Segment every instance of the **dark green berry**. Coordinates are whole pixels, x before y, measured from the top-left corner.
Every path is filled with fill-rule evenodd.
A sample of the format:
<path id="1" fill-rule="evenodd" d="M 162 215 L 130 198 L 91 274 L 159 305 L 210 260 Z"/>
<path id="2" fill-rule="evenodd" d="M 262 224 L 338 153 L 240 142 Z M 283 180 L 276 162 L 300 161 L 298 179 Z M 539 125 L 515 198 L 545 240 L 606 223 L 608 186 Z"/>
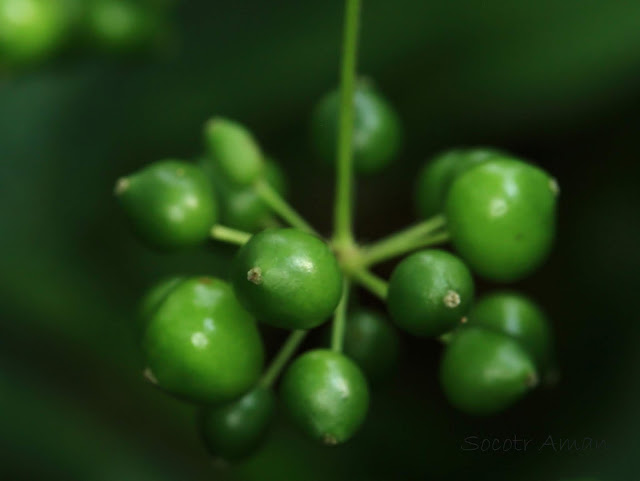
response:
<path id="1" fill-rule="evenodd" d="M 69 31 L 74 12 L 72 3 L 67 0 L 0 0 L 0 65 L 4 63 L 15 64 L 25 64 L 41 60 L 60 47 Z"/>
<path id="2" fill-rule="evenodd" d="M 149 46 L 157 37 L 160 31 L 162 22 L 159 13 L 148 3 L 132 0 L 88 0 L 86 10 L 86 29 L 92 42 L 101 48 L 109 51 L 124 52 L 134 51 Z"/>
<path id="3" fill-rule="evenodd" d="M 236 401 L 223 405 L 203 408 L 200 418 L 200 431 L 206 447 L 212 456 L 229 461 L 237 461 L 254 453 L 264 442 L 275 413 L 275 398 L 272 390 L 257 387 Z"/>
<path id="4" fill-rule="evenodd" d="M 402 131 L 399 118 L 394 109 L 368 81 L 361 81 L 357 85 L 354 97 L 354 120 L 353 143 L 354 166 L 357 172 L 365 174 L 377 172 L 386 167 L 398 154 L 401 143 Z M 313 143 L 319 157 L 330 165 L 335 165 L 336 159 L 339 126 L 340 92 L 336 90 L 326 95 L 319 103 L 312 115 L 311 132 Z"/>
<path id="5" fill-rule="evenodd" d="M 469 414 L 486 415 L 497 413 L 509 407 L 537 384 L 537 372 L 532 358 L 517 341 L 506 335 L 486 329 L 469 327 L 462 329 L 454 335 L 450 343 L 446 346 L 441 363 L 440 374 L 441 384 L 448 399 L 455 407 Z"/>
<path id="6" fill-rule="evenodd" d="M 151 287 L 145 294 L 139 304 L 137 317 L 135 326 L 135 330 L 137 337 L 141 338 L 147 325 L 161 304 L 166 298 L 185 278 L 176 276 L 167 278 L 160 281 Z"/>
<path id="7" fill-rule="evenodd" d="M 461 149 L 451 150 L 440 154 L 426 164 L 420 172 L 416 186 L 415 196 L 417 211 L 420 217 L 428 218 L 443 212 L 447 194 L 452 183 L 456 178 L 474 166 L 483 163 L 492 158 L 503 155 L 497 150 L 485 148 L 475 148 L 473 149 Z"/>
<path id="8" fill-rule="evenodd" d="M 211 227 L 217 222 L 218 210 L 213 188 L 202 169 L 195 165 L 179 161 L 167 160 L 152 164 L 129 176 L 119 179 L 115 191 L 119 201 L 133 228 L 140 237 L 151 245 L 160 248 L 166 249 L 188 247 L 202 243 L 209 237 Z"/>
<path id="9" fill-rule="evenodd" d="M 285 372 L 281 387 L 281 399 L 288 413 L 295 424 L 310 437 L 328 445 L 334 445 L 344 442 L 353 436 L 365 419 L 368 408 L 369 398 L 367 383 L 363 374 L 353 361 L 344 355 L 333 351 L 320 349 L 308 352 L 296 359 Z"/>
<path id="10" fill-rule="evenodd" d="M 182 282 L 170 292 L 157 309 L 146 327 L 142 341 L 143 352 L 147 365 L 145 373 L 148 379 L 163 389 L 181 398 L 205 404 L 212 404 L 232 401 L 247 392 L 256 382 L 261 374 L 263 359 L 263 348 L 259 332 L 253 318 L 239 305 L 229 284 L 214 278 L 193 278 Z"/>
<path id="11" fill-rule="evenodd" d="M 399 346 L 399 338 L 395 329 L 385 317 L 376 311 L 364 309 L 357 309 L 348 314 L 346 325 L 343 350 L 346 355 L 357 363 L 368 379 L 372 382 L 382 381 L 388 378 L 396 366 L 398 358 Z"/>
<path id="12" fill-rule="evenodd" d="M 236 294 L 243 305 L 261 321 L 274 326 L 292 329 L 308 329 L 323 323 L 334 311 L 341 297 L 342 291 L 342 275 L 336 259 L 327 244 L 317 237 L 299 230 L 289 229 L 269 229 L 255 235 L 239 250 L 232 269 L 232 281 Z"/>
<path id="13" fill-rule="evenodd" d="M 411 255 L 400 262 L 393 272 L 389 284 L 387 303 L 393 321 L 401 328 L 415 335 L 430 337 L 439 336 L 455 328 L 465 321 L 465 317 L 473 299 L 474 287 L 473 279 L 466 265 L 457 257 L 445 251 L 429 249 Z"/>
<path id="14" fill-rule="evenodd" d="M 453 244 L 474 270 L 486 278 L 504 282 L 517 280 L 529 274 L 545 260 L 553 242 L 555 227 L 555 211 L 558 186 L 554 179 L 537 167 L 511 158 L 492 159 L 469 170 L 455 180 L 450 189 L 446 203 L 446 215 Z"/>
<path id="15" fill-rule="evenodd" d="M 264 164 L 263 155 L 258 144 L 251 133 L 242 124 L 223 118 L 214 118 L 205 125 L 205 141 L 209 154 L 219 167 L 221 172 L 229 181 L 238 185 L 248 185 L 254 182 L 263 174 Z"/>
<path id="16" fill-rule="evenodd" d="M 475 304 L 469 314 L 469 325 L 491 329 L 508 335 L 517 340 L 531 355 L 535 361 L 540 371 L 546 370 L 553 355 L 553 335 L 549 320 L 539 307 L 532 301 L 526 297 L 516 293 L 508 292 L 498 292 L 484 297 Z"/>

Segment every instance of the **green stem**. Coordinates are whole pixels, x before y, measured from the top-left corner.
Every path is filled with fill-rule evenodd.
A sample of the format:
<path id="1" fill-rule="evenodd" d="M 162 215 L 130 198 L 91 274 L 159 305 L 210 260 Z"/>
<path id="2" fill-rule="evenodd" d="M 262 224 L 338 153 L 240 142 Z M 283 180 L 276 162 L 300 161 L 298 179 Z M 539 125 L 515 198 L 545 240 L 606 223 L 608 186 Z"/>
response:
<path id="1" fill-rule="evenodd" d="M 382 300 L 386 300 L 388 289 L 388 284 L 387 282 L 366 269 L 359 269 L 351 273 L 351 276 L 354 281 L 371 292 Z"/>
<path id="2" fill-rule="evenodd" d="M 336 193 L 334 209 L 334 243 L 342 247 L 349 246 L 354 243 L 352 228 L 353 165 L 353 144 L 354 104 L 358 35 L 361 0 L 346 0 L 341 74 L 341 90 L 340 117 L 337 150 L 337 162 Z"/>
<path id="3" fill-rule="evenodd" d="M 265 181 L 259 180 L 255 185 L 255 189 L 258 196 L 280 217 L 292 226 L 299 229 L 311 233 L 318 235 L 314 228 L 301 216 Z"/>
<path id="4" fill-rule="evenodd" d="M 233 229 L 222 225 L 215 225 L 211 230 L 211 237 L 216 240 L 233 244 L 240 245 L 244 245 L 252 236 L 252 234 L 245 232 Z"/>
<path id="5" fill-rule="evenodd" d="M 291 333 L 259 381 L 259 386 L 266 389 L 272 386 L 285 366 L 294 354 L 299 346 L 307 335 L 308 331 L 302 330 L 296 330 Z"/>
<path id="6" fill-rule="evenodd" d="M 361 258 L 364 265 L 369 266 L 411 251 L 418 248 L 448 241 L 448 232 L 440 232 L 446 225 L 446 219 L 442 216 L 437 216 L 389 236 L 368 246 L 363 246 L 362 251 Z"/>
<path id="7" fill-rule="evenodd" d="M 331 349 L 338 352 L 342 352 L 346 325 L 347 310 L 350 287 L 350 282 L 345 279 L 343 287 L 343 293 L 339 304 L 336 309 L 332 325 L 331 344 Z"/>

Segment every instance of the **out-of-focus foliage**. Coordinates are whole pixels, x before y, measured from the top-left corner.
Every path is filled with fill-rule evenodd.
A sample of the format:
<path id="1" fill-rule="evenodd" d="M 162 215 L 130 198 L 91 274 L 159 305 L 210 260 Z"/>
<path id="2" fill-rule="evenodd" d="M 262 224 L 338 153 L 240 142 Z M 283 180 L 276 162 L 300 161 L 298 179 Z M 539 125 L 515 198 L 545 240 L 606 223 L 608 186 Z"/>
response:
<path id="1" fill-rule="evenodd" d="M 557 331 L 562 378 L 556 389 L 540 392 L 503 417 L 482 421 L 461 416 L 446 405 L 434 374 L 440 347 L 408 340 L 396 383 L 376 395 L 365 430 L 340 450 L 325 450 L 306 443 L 284 422 L 279 423 L 271 443 L 256 457 L 233 470 L 212 472 L 210 462 L 196 435 L 194 410 L 142 384 L 131 328 L 136 302 L 146 287 L 163 276 L 178 274 L 227 274 L 219 246 L 166 256 L 147 251 L 130 235 L 116 208 L 111 189 L 116 178 L 154 160 L 170 157 L 192 158 L 202 153 L 201 124 L 213 114 L 243 119 L 270 153 L 282 161 L 291 183 L 291 199 L 310 220 L 326 231 L 330 221 L 331 178 L 314 169 L 307 134 L 308 116 L 319 97 L 337 84 L 342 7 L 339 1 L 178 2 L 174 18 L 179 42 L 157 55 L 131 58 L 63 55 L 27 71 L 0 72 L 0 444 L 4 458 L 0 477 L 43 479 L 308 480 L 462 479 L 472 466 L 475 479 L 535 480 L 588 475 L 604 481 L 633 479 L 638 473 L 640 362 L 635 344 L 640 332 L 633 301 L 640 284 L 637 180 L 639 176 L 637 132 L 640 127 L 640 2 L 595 0 L 464 0 L 458 1 L 364 0 L 361 71 L 375 78 L 400 115 L 407 132 L 404 154 L 387 175 L 366 179 L 359 189 L 359 235 L 369 239 L 413 221 L 410 187 L 423 160 L 442 149 L 462 145 L 496 145 L 536 161 L 558 178 L 562 189 L 558 247 L 545 270 L 526 283 L 526 290 L 546 307 Z M 608 448 L 590 452 L 470 453 L 459 449 L 466 436 L 507 437 L 515 434 L 542 442 L 548 437 L 606 439 Z M 264 331 L 272 348 L 282 339 L 279 332 Z"/>

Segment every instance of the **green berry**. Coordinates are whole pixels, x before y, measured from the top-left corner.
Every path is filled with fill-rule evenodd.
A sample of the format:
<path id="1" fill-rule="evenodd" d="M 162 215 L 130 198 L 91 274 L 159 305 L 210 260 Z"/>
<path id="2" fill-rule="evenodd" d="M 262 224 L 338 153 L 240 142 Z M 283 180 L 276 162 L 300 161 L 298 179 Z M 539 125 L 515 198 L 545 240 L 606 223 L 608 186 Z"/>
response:
<path id="1" fill-rule="evenodd" d="M 541 371 L 547 368 L 552 357 L 553 345 L 553 333 L 548 319 L 539 307 L 529 299 L 517 293 L 499 292 L 484 297 L 474 306 L 469 314 L 469 325 L 490 329 L 510 336 L 518 341 L 532 356 Z"/>
<path id="2" fill-rule="evenodd" d="M 375 89 L 369 82 L 361 81 L 357 85 L 354 97 L 354 120 L 353 143 L 354 166 L 357 172 L 365 174 L 378 172 L 387 166 L 397 155 L 400 148 L 402 135 L 401 123 L 397 114 L 393 108 Z M 340 93 L 337 89 L 323 97 L 312 114 L 311 131 L 312 140 L 319 158 L 331 165 L 335 165 L 338 139 L 340 102 Z"/>
<path id="3" fill-rule="evenodd" d="M 252 135 L 243 125 L 227 119 L 219 118 L 214 118 L 205 125 L 205 139 L 208 151 L 224 176 L 230 181 L 239 185 L 248 185 L 254 182 L 263 174 L 264 164 L 263 155 L 259 146 Z"/>
<path id="4" fill-rule="evenodd" d="M 0 63 L 22 64 L 39 61 L 60 47 L 68 33 L 73 14 L 73 7 L 70 1 L 64 0 L 0 0 Z"/>
<path id="5" fill-rule="evenodd" d="M 440 378 L 446 396 L 455 407 L 469 414 L 487 415 L 499 412 L 510 406 L 537 384 L 537 375 L 534 363 L 528 353 L 513 339 L 503 334 L 480 328 L 469 327 L 460 330 L 446 347 L 441 363 Z"/>
<path id="6" fill-rule="evenodd" d="M 281 384 L 281 399 L 288 413 L 295 424 L 310 437 L 328 445 L 340 444 L 352 437 L 365 419 L 368 408 L 369 398 L 367 383 L 364 376 L 356 364 L 344 355 L 333 351 L 320 349 L 305 353 L 294 361 L 286 371 Z"/>
<path id="7" fill-rule="evenodd" d="M 159 15 L 151 6 L 143 2 L 130 0 L 89 0 L 86 13 L 86 28 L 92 41 L 105 50 L 118 51 L 131 51 L 148 46 L 158 35 L 161 23 Z"/>
<path id="8" fill-rule="evenodd" d="M 341 297 L 342 289 L 342 275 L 336 259 L 326 243 L 313 235 L 294 229 L 269 229 L 255 235 L 239 250 L 232 269 L 232 281 L 236 294 L 243 305 L 261 321 L 276 327 L 292 329 L 307 329 L 320 325 L 333 313 Z"/>
<path id="9" fill-rule="evenodd" d="M 267 434 L 275 413 L 275 397 L 271 390 L 258 387 L 250 391 L 238 400 L 228 404 L 203 408 L 200 419 L 200 431 L 205 444 L 211 455 L 229 461 L 237 461 L 254 453 L 262 444 Z"/>
<path id="10" fill-rule="evenodd" d="M 147 325 L 161 304 L 166 298 L 185 278 L 183 277 L 170 277 L 160 281 L 151 287 L 145 294 L 143 298 L 139 303 L 137 320 L 136 321 L 135 330 L 138 337 L 141 338 Z"/>
<path id="11" fill-rule="evenodd" d="M 141 238 L 153 246 L 166 249 L 192 246 L 202 243 L 209 237 L 210 229 L 217 222 L 218 211 L 213 188 L 203 171 L 197 166 L 181 161 L 166 160 L 152 164 L 133 174 L 118 181 L 115 191 L 121 205 L 133 228 Z"/>
<path id="12" fill-rule="evenodd" d="M 223 182 L 218 182 L 221 186 L 217 189 L 220 193 L 221 218 L 224 225 L 237 229 L 249 232 L 255 232 L 274 225 L 276 221 L 271 210 L 258 195 L 253 186 L 238 186 Z M 265 163 L 264 178 L 278 193 L 284 197 L 286 189 L 285 179 L 283 173 L 275 163 L 269 161 Z"/>
<path id="13" fill-rule="evenodd" d="M 172 290 L 160 305 L 146 327 L 142 341 L 143 352 L 147 365 L 145 376 L 161 388 L 181 398 L 205 404 L 228 402 L 244 394 L 255 384 L 261 373 L 263 361 L 263 347 L 256 324 L 250 314 L 243 309 L 234 297 L 232 289 L 226 282 L 213 278 L 192 278 L 184 281 Z"/>
<path id="14" fill-rule="evenodd" d="M 392 318 L 399 327 L 415 335 L 429 337 L 439 336 L 455 328 L 462 322 L 472 302 L 474 293 L 474 285 L 472 277 L 466 265 L 457 257 L 445 251 L 429 249 L 412 254 L 399 263 L 393 272 L 389 284 L 387 303 Z"/>
<path id="15" fill-rule="evenodd" d="M 446 201 L 446 215 L 453 244 L 474 270 L 486 278 L 504 282 L 517 280 L 529 274 L 545 260 L 553 242 L 555 226 L 555 211 L 558 186 L 554 179 L 537 167 L 514 159 L 501 158 L 491 160 L 464 173 L 452 185 Z"/>
<path id="16" fill-rule="evenodd" d="M 371 382 L 381 381 L 387 379 L 397 364 L 399 348 L 399 338 L 397 332 L 385 317 L 375 311 L 363 309 L 357 309 L 350 313 L 347 318 L 343 349 L 345 354 L 355 362 Z"/>
<path id="17" fill-rule="evenodd" d="M 473 149 L 459 149 L 448 151 L 438 155 L 424 166 L 419 175 L 415 192 L 417 211 L 420 217 L 428 218 L 443 212 L 446 197 L 453 181 L 459 176 L 474 166 L 483 163 L 492 158 L 503 155 L 496 150 L 484 148 L 477 148 Z"/>

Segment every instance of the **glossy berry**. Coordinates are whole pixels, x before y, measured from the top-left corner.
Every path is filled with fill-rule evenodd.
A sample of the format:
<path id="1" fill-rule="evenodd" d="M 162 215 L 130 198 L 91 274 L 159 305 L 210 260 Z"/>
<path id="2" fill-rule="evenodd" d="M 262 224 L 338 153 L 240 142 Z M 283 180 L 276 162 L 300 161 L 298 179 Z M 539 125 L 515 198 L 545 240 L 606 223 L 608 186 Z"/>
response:
<path id="1" fill-rule="evenodd" d="M 40 60 L 56 50 L 61 45 L 68 33 L 73 14 L 73 6 L 69 0 L 0 0 L 0 63 L 23 64 Z"/>
<path id="2" fill-rule="evenodd" d="M 416 186 L 415 196 L 417 211 L 420 217 L 428 218 L 443 212 L 445 200 L 452 182 L 459 176 L 474 166 L 485 162 L 502 154 L 496 150 L 484 148 L 476 148 L 472 149 L 458 149 L 445 152 L 437 156 L 426 164 L 420 172 Z"/>
<path id="3" fill-rule="evenodd" d="M 412 334 L 420 336 L 435 337 L 443 334 L 455 328 L 465 321 L 465 317 L 473 299 L 474 291 L 473 279 L 466 265 L 457 257 L 445 251 L 429 249 L 412 254 L 399 263 L 393 272 L 389 284 L 387 303 L 392 319 L 398 326 Z"/>
<path id="4" fill-rule="evenodd" d="M 502 158 L 492 160 L 471 169 L 459 177 L 452 185 L 446 201 L 446 215 L 453 244 L 474 270 L 486 278 L 504 282 L 517 280 L 529 274 L 544 261 L 552 245 L 555 227 L 555 210 L 558 188 L 556 183 L 547 173 L 536 167 L 514 159 Z"/>
<path id="5" fill-rule="evenodd" d="M 363 309 L 358 309 L 348 314 L 346 326 L 343 349 L 344 353 L 360 367 L 369 381 L 374 382 L 382 381 L 388 378 L 396 366 L 398 358 L 399 346 L 399 338 L 395 329 L 384 316 L 375 311 Z"/>
<path id="6" fill-rule="evenodd" d="M 386 167 L 397 156 L 401 143 L 402 134 L 400 121 L 394 109 L 375 89 L 369 82 L 362 81 L 357 84 L 354 99 L 354 121 L 353 144 L 354 166 L 357 172 L 366 174 L 377 172 Z M 336 152 L 338 139 L 340 100 L 340 92 L 336 90 L 326 95 L 319 103 L 312 115 L 311 132 L 313 143 L 319 157 L 332 166 L 336 161 Z"/>
<path id="7" fill-rule="evenodd" d="M 161 304 L 166 298 L 185 278 L 176 276 L 167 278 L 160 281 L 151 287 L 145 294 L 140 302 L 138 309 L 138 315 L 136 320 L 135 329 L 137 337 L 141 338 L 147 325 Z"/>
<path id="8" fill-rule="evenodd" d="M 239 250 L 232 269 L 232 281 L 237 296 L 241 303 L 261 321 L 274 326 L 292 329 L 308 329 L 323 323 L 334 311 L 340 299 L 342 290 L 342 275 L 335 257 L 327 245 L 317 237 L 295 229 L 269 229 L 255 235 Z"/>
<path id="9" fill-rule="evenodd" d="M 262 444 L 267 434 L 275 413 L 275 397 L 271 390 L 258 387 L 252 390 L 236 401 L 220 406 L 207 407 L 202 410 L 200 418 L 200 430 L 204 443 L 211 455 L 229 461 L 237 461 L 254 453 Z"/>
<path id="10" fill-rule="evenodd" d="M 441 384 L 448 399 L 455 407 L 469 414 L 487 415 L 499 412 L 510 406 L 537 384 L 537 374 L 533 360 L 517 341 L 503 334 L 486 329 L 469 327 L 462 329 L 454 335 L 449 345 L 446 346 L 441 363 L 440 374 Z"/>
<path id="11" fill-rule="evenodd" d="M 262 175 L 264 167 L 263 155 L 256 141 L 252 135 L 243 125 L 227 119 L 219 118 L 214 118 L 205 125 L 205 140 L 209 155 L 219 167 L 221 172 L 229 181 L 238 185 L 248 185 L 254 182 Z"/>
<path id="12" fill-rule="evenodd" d="M 117 52 L 137 50 L 150 45 L 156 38 L 160 32 L 161 20 L 159 14 L 150 4 L 136 0 L 88 0 L 86 10 L 86 28 L 92 41 L 103 49 Z"/>
<path id="13" fill-rule="evenodd" d="M 226 282 L 213 278 L 192 278 L 184 281 L 174 288 L 160 305 L 146 327 L 142 341 L 143 352 L 147 365 L 145 376 L 161 388 L 181 398 L 205 404 L 228 402 L 237 398 L 249 390 L 256 382 L 261 373 L 263 360 L 263 348 L 257 326 L 250 314 L 243 309 L 234 297 L 232 289 Z"/>
<path id="14" fill-rule="evenodd" d="M 217 222 L 218 210 L 212 185 L 202 170 L 197 166 L 181 161 L 167 160 L 152 164 L 133 174 L 118 181 L 115 192 L 122 207 L 136 233 L 144 240 L 153 246 L 166 249 L 192 246 L 204 242 L 209 236 L 210 229 Z"/>
<path id="15" fill-rule="evenodd" d="M 469 325 L 490 329 L 510 336 L 518 341 L 532 356 L 540 370 L 547 368 L 553 352 L 553 336 L 551 327 L 548 319 L 539 307 L 529 299 L 517 293 L 505 292 L 499 292 L 484 297 L 475 304 L 469 314 Z"/>
<path id="16" fill-rule="evenodd" d="M 328 350 L 315 350 L 306 353 L 296 359 L 286 371 L 281 384 L 281 399 L 288 413 L 295 424 L 310 437 L 328 445 L 339 444 L 351 438 L 363 422 L 368 409 L 369 397 L 367 383 L 363 374 L 353 361 L 342 354 Z"/>
<path id="17" fill-rule="evenodd" d="M 220 208 L 221 223 L 229 227 L 249 232 L 255 232 L 278 224 L 271 210 L 258 195 L 253 186 L 240 186 L 229 183 L 219 171 L 218 167 L 208 158 L 202 158 L 200 163 L 210 175 L 215 185 L 218 196 Z M 276 163 L 272 161 L 266 161 L 263 177 L 282 197 L 286 197 L 286 180 L 283 173 Z"/>

